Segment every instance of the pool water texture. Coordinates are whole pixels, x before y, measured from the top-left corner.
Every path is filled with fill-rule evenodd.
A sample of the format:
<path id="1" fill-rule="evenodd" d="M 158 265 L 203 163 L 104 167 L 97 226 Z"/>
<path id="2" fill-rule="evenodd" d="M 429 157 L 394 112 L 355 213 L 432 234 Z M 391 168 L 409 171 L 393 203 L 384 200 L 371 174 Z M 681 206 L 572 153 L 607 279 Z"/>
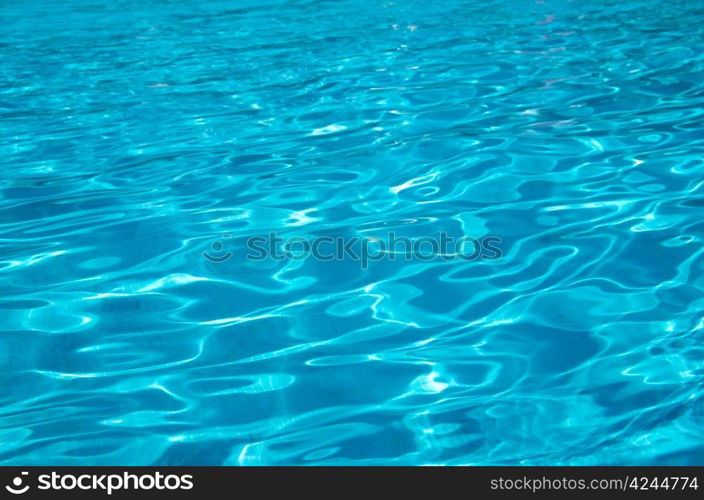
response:
<path id="1" fill-rule="evenodd" d="M 0 465 L 573 465 L 704 464 L 704 254 L 704 3 L 698 0 L 470 1 L 364 0 L 28 1 L 0 4 Z M 245 259 L 248 238 L 273 232 L 283 238 L 437 237 L 501 238 L 498 259 L 376 259 L 366 269 L 353 259 Z"/>

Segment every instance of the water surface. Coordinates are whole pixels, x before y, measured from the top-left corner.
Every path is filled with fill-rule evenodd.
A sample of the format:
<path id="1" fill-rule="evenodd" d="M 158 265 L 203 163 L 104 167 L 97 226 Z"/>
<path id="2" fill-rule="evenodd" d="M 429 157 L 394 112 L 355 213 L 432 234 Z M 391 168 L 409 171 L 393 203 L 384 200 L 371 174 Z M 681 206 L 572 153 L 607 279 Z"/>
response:
<path id="1" fill-rule="evenodd" d="M 0 4 L 0 463 L 5 465 L 566 464 L 704 464 L 704 319 L 702 234 L 704 207 L 704 5 L 699 1 L 419 1 L 415 0 L 27 1 Z M 285 237 L 436 236 L 501 237 L 503 256 L 497 260 L 376 261 L 363 270 L 357 261 L 294 260 L 251 262 L 244 258 L 246 238 L 273 231 Z M 234 254 L 221 264 L 203 258 L 202 252 Z"/>

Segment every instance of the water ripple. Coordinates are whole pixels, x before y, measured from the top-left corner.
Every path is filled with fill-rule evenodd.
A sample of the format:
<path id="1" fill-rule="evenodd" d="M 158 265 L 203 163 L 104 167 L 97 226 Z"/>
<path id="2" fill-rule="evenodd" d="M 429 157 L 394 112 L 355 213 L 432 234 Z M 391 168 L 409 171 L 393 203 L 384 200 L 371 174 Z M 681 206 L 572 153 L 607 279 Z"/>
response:
<path id="1" fill-rule="evenodd" d="M 126 0 L 96 5 L 88 0 L 7 2 L 0 6 L 0 152 L 4 165 L 0 191 L 0 465 L 225 464 L 229 465 L 508 464 L 702 464 L 702 388 L 704 384 L 704 254 L 702 244 L 704 117 L 704 11 L 699 1 L 488 2 L 211 0 L 153 5 Z M 245 260 L 247 238 L 274 232 L 283 237 L 379 237 L 391 231 L 409 238 L 439 235 L 502 238 L 500 260 L 373 260 L 365 270 L 358 261 Z M 202 257 L 213 251 L 233 253 L 218 263 Z"/>

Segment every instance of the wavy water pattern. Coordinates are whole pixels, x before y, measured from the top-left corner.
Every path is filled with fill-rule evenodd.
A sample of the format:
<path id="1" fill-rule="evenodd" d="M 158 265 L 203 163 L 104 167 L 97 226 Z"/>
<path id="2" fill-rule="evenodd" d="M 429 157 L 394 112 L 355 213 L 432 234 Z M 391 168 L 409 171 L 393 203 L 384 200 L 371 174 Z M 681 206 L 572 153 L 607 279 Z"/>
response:
<path id="1" fill-rule="evenodd" d="M 139 465 L 704 464 L 704 237 L 704 4 L 698 0 L 474 1 L 362 0 L 29 1 L 1 3 L 0 9 L 0 465 Z M 502 238 L 499 260 L 377 260 L 364 269 L 355 260 L 245 260 L 246 238 L 273 232 L 289 238 L 380 236 L 389 231 L 412 238 L 439 234 Z M 204 258 L 202 252 L 233 253 L 220 264 Z"/>

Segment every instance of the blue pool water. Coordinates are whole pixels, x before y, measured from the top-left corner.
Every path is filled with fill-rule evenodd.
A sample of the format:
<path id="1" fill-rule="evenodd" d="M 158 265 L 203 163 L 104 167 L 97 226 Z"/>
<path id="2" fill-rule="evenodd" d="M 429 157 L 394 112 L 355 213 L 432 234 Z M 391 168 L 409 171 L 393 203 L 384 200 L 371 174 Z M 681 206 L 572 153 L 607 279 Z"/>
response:
<path id="1" fill-rule="evenodd" d="M 704 464 L 704 252 L 704 5 L 700 0 L 614 1 L 224 0 L 220 1 L 28 0 L 0 6 L 0 464 L 203 464 L 254 465 L 311 464 Z M 363 265 L 356 259 L 248 258 L 248 238 L 273 233 L 282 238 L 386 238 L 391 231 L 401 238 L 500 238 L 498 258 L 380 258 Z"/>

